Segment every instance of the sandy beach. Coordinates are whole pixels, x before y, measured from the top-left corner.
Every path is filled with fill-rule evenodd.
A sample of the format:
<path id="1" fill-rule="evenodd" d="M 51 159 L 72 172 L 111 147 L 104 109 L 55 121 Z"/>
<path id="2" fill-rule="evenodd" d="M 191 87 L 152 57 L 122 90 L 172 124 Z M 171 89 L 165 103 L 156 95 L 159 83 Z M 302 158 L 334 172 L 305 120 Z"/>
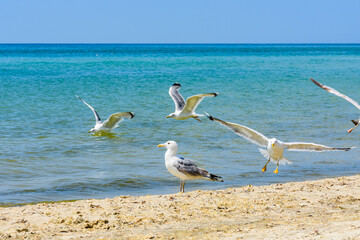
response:
<path id="1" fill-rule="evenodd" d="M 250 186 L 213 191 L 198 191 L 165 195 L 141 196 L 122 196 L 111 199 L 101 199 L 81 200 L 72 202 L 42 203 L 24 206 L 0 208 L 0 239 L 9 239 L 134 239 L 310 239 L 360 239 L 360 175 L 325 179 L 315 181 L 295 182 L 256 187 Z"/>

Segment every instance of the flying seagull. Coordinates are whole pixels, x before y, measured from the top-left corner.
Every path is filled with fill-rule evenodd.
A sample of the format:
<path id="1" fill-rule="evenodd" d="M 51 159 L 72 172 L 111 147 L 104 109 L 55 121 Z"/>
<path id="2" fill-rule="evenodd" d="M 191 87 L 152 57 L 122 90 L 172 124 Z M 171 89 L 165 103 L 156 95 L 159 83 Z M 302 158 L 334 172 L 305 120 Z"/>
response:
<path id="1" fill-rule="evenodd" d="M 332 88 L 325 85 L 323 85 L 313 79 L 309 79 L 318 86 L 329 92 L 346 100 L 352 104 L 357 108 L 360 110 L 360 106 L 357 102 L 345 95 Z M 360 121 L 360 117 L 358 120 L 351 120 L 355 125 L 354 127 L 348 130 L 348 133 L 350 133 L 358 126 L 359 126 Z"/>
<path id="2" fill-rule="evenodd" d="M 102 122 L 98 114 L 92 106 L 91 106 L 78 96 L 77 95 L 75 96 L 79 99 L 93 111 L 95 118 L 96 122 L 95 126 L 88 131 L 88 133 L 102 131 L 109 132 L 117 127 L 120 122 L 123 121 L 124 117 L 128 119 L 130 119 L 134 117 L 136 115 L 132 112 L 128 112 L 116 113 L 110 115 L 108 119 Z"/>
<path id="3" fill-rule="evenodd" d="M 271 161 L 278 164 L 273 173 L 278 173 L 278 169 L 279 163 L 284 164 L 291 164 L 292 162 L 287 159 L 283 156 L 284 149 L 291 151 L 319 151 L 317 152 L 326 151 L 335 151 L 340 150 L 344 151 L 348 151 L 352 148 L 338 148 L 330 147 L 314 143 L 298 142 L 283 142 L 274 138 L 270 139 L 258 132 L 248 127 L 233 123 L 224 121 L 216 118 L 206 113 L 208 118 L 213 121 L 217 122 L 222 125 L 232 130 L 236 134 L 257 145 L 264 148 L 267 148 L 267 150 L 259 148 L 259 150 L 264 157 L 268 160 L 262 169 L 265 173 L 267 164 Z"/>
<path id="4" fill-rule="evenodd" d="M 173 141 L 169 141 L 163 144 L 159 144 L 158 147 L 165 147 L 167 150 L 165 154 L 165 164 L 168 171 L 172 174 L 180 179 L 180 192 L 184 192 L 185 184 L 185 180 L 198 179 L 205 179 L 213 181 L 218 181 L 222 182 L 224 181 L 218 178 L 222 177 L 212 174 L 205 170 L 200 168 L 191 161 L 191 160 L 176 156 L 178 148 L 177 142 Z"/>
<path id="5" fill-rule="evenodd" d="M 174 83 L 169 89 L 169 94 L 173 100 L 175 104 L 175 112 L 170 114 L 165 118 L 173 118 L 179 120 L 185 120 L 192 117 L 193 118 L 199 121 L 202 121 L 197 117 L 203 116 L 203 115 L 195 113 L 195 110 L 202 100 L 206 97 L 215 97 L 219 94 L 217 93 L 212 93 L 200 94 L 189 97 L 186 101 L 186 103 L 184 99 L 179 92 L 180 87 L 182 86 L 178 83 Z"/>

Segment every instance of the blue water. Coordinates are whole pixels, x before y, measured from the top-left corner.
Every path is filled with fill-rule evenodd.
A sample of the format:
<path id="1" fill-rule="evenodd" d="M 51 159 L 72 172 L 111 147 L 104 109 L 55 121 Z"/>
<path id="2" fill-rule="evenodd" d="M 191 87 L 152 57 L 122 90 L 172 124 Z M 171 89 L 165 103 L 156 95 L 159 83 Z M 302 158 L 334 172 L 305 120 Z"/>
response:
<path id="1" fill-rule="evenodd" d="M 201 189 L 222 189 L 250 184 L 259 185 L 292 181 L 300 181 L 360 173 L 360 128 L 349 134 L 345 131 L 353 126 L 349 120 L 359 118 L 359 110 L 344 100 L 330 94 L 314 85 L 308 78 L 313 78 L 340 91 L 360 102 L 360 45 L 131 45 L 110 45 L 0 45 L 0 205 L 45 201 L 91 198 L 106 198 L 123 195 L 164 194 L 178 192 L 180 182 L 167 171 L 164 164 L 164 149 L 156 148 L 158 144 L 170 140 L 178 141 L 180 155 L 192 159 L 200 166 L 224 178 L 224 183 L 199 180 L 186 183 L 186 191 Z M 197 112 L 207 111 L 215 117 L 251 127 L 270 137 L 275 137 L 284 141 L 306 141 L 339 147 L 358 146 L 349 152 L 286 152 L 285 156 L 295 164 L 280 167 L 278 175 L 272 173 L 276 165 L 269 164 L 268 172 L 264 174 L 260 171 L 266 161 L 254 145 L 237 136 L 227 129 L 204 118 L 202 123 L 192 119 L 181 121 L 164 118 L 175 110 L 167 89 L 176 81 L 182 84 L 181 92 L 185 98 L 195 94 L 211 92 L 221 93 L 218 97 L 205 99 L 198 107 Z M 112 136 L 94 136 L 86 132 L 94 125 L 93 113 L 74 96 L 79 95 L 96 109 L 104 120 L 113 112 L 132 111 L 136 114 L 135 118 L 123 121 Z"/>

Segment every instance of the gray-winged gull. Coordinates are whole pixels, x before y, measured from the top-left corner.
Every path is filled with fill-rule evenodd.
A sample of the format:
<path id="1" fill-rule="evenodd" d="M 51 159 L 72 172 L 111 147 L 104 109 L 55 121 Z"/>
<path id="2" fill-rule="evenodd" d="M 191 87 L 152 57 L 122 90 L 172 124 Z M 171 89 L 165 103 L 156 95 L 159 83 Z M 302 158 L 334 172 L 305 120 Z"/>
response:
<path id="1" fill-rule="evenodd" d="M 184 192 L 185 180 L 198 179 L 205 179 L 213 181 L 218 181 L 222 182 L 224 181 L 219 179 L 222 177 L 212 174 L 205 170 L 200 168 L 195 164 L 191 160 L 176 156 L 178 148 L 176 141 L 169 141 L 163 144 L 159 144 L 158 147 L 165 147 L 167 150 L 165 154 L 165 164 L 168 171 L 173 175 L 180 178 L 180 192 Z"/>
<path id="2" fill-rule="evenodd" d="M 187 98 L 186 102 L 179 92 L 180 87 L 182 86 L 178 83 L 174 83 L 169 89 L 169 94 L 173 100 L 175 104 L 175 112 L 170 114 L 165 118 L 173 118 L 179 120 L 185 120 L 192 117 L 193 118 L 199 121 L 201 121 L 201 120 L 197 118 L 204 115 L 194 113 L 196 109 L 196 108 L 205 97 L 215 97 L 219 94 L 217 93 L 210 93 L 195 95 L 188 98 Z"/>
<path id="3" fill-rule="evenodd" d="M 96 122 L 95 126 L 88 131 L 88 133 L 93 132 L 97 133 L 96 132 L 100 131 L 109 132 L 117 127 L 120 122 L 125 118 L 130 119 L 134 117 L 136 115 L 132 112 L 124 112 L 111 114 L 107 120 L 103 121 L 102 122 L 98 114 L 92 106 L 91 106 L 78 96 L 77 95 L 75 96 L 79 99 L 93 111 L 95 118 Z"/>
<path id="4" fill-rule="evenodd" d="M 344 151 L 348 151 L 352 148 L 336 148 L 318 144 L 314 143 L 298 142 L 283 142 L 274 138 L 270 139 L 258 132 L 248 127 L 233 123 L 224 121 L 216 118 L 206 113 L 209 119 L 213 121 L 217 122 L 226 127 L 230 129 L 236 134 L 253 143 L 261 147 L 267 148 L 267 150 L 259 148 L 259 150 L 264 157 L 268 160 L 262 169 L 265 173 L 267 164 L 271 161 L 278 164 L 273 173 L 278 173 L 278 169 L 279 163 L 284 164 L 291 164 L 292 162 L 287 159 L 283 156 L 284 149 L 291 151 L 319 151 L 317 152 L 326 151 L 337 151 L 339 150 Z"/>
<path id="5" fill-rule="evenodd" d="M 352 104 L 357 108 L 360 110 L 360 106 L 357 102 L 345 95 L 332 88 L 325 85 L 323 85 L 313 79 L 309 79 L 318 86 L 329 92 L 346 100 Z M 348 133 L 350 133 L 358 126 L 359 126 L 360 121 L 360 117 L 358 120 L 351 120 L 355 125 L 354 127 L 348 130 Z"/>

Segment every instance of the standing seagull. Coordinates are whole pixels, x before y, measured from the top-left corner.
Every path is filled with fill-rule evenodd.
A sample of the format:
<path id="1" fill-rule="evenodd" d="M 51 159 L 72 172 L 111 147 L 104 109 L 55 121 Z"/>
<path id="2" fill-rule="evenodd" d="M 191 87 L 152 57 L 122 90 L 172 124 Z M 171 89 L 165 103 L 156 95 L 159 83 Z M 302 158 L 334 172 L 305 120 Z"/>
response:
<path id="1" fill-rule="evenodd" d="M 332 88 L 325 85 L 323 85 L 313 79 L 309 79 L 318 86 L 329 92 L 346 100 L 352 104 L 357 108 L 360 110 L 360 106 L 357 102 L 345 95 Z M 356 126 L 348 130 L 348 133 L 350 133 L 358 126 L 360 122 L 360 118 L 357 120 L 351 120 L 355 125 Z"/>
<path id="2" fill-rule="evenodd" d="M 88 131 L 88 133 L 102 131 L 109 132 L 117 127 L 120 122 L 123 121 L 124 117 L 130 119 L 132 119 L 135 115 L 133 112 L 129 112 L 115 113 L 109 116 L 109 118 L 103 122 L 101 120 L 98 114 L 92 106 L 91 106 L 78 96 L 76 94 L 76 97 L 82 101 L 85 104 L 93 111 L 95 118 L 96 122 L 95 126 Z"/>
<path id="3" fill-rule="evenodd" d="M 185 120 L 192 117 L 193 118 L 199 121 L 201 121 L 201 120 L 197 118 L 204 115 L 197 114 L 196 115 L 195 110 L 200 103 L 204 98 L 205 97 L 215 97 L 219 94 L 217 93 L 210 93 L 195 95 L 190 97 L 186 100 L 186 104 L 184 99 L 179 92 L 180 87 L 182 86 L 178 83 L 174 83 L 169 89 L 169 94 L 173 100 L 175 104 L 175 112 L 170 114 L 165 118 L 173 118 L 179 120 Z"/>
<path id="4" fill-rule="evenodd" d="M 213 181 L 218 181 L 222 182 L 224 181 L 219 179 L 222 177 L 212 174 L 205 170 L 200 168 L 195 164 L 191 160 L 176 156 L 178 148 L 176 141 L 169 141 L 163 144 L 159 144 L 158 147 L 165 147 L 167 150 L 165 154 L 165 163 L 166 167 L 170 173 L 179 178 L 180 178 L 180 192 L 184 192 L 185 180 L 198 179 L 205 179 Z"/>
<path id="5" fill-rule="evenodd" d="M 296 142 L 283 142 L 274 138 L 269 139 L 262 134 L 248 127 L 224 121 L 211 116 L 206 113 L 209 119 L 213 121 L 217 122 L 226 127 L 232 130 L 236 134 L 257 145 L 261 147 L 267 148 L 267 150 L 259 148 L 259 150 L 264 157 L 269 159 L 262 169 L 263 173 L 266 171 L 266 167 L 270 160 L 277 163 L 277 166 L 273 173 L 278 173 L 278 169 L 279 163 L 284 164 L 291 164 L 292 162 L 286 159 L 283 155 L 285 148 L 290 151 L 335 151 L 337 150 L 348 151 L 352 148 L 338 148 L 330 147 L 314 143 Z"/>

